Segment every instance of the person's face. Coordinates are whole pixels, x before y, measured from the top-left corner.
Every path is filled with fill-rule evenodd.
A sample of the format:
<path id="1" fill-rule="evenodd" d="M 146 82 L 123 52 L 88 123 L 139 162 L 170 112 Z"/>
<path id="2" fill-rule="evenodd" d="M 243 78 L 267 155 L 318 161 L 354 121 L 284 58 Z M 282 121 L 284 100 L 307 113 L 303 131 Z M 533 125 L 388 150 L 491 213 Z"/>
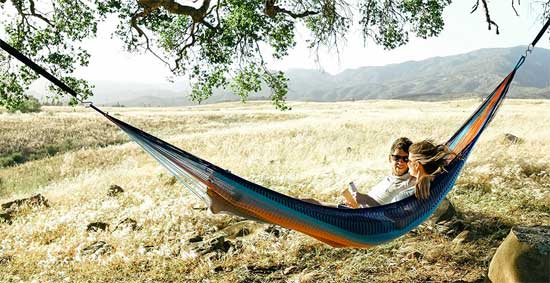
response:
<path id="1" fill-rule="evenodd" d="M 389 159 L 392 170 L 393 175 L 398 176 L 404 175 L 408 170 L 408 154 L 402 150 L 398 149 L 394 150 L 391 155 L 390 153 Z"/>
<path id="2" fill-rule="evenodd" d="M 417 160 L 409 159 L 408 164 L 409 171 L 411 175 L 412 176 L 418 179 L 419 177 L 419 175 L 422 169 L 422 166 Z"/>

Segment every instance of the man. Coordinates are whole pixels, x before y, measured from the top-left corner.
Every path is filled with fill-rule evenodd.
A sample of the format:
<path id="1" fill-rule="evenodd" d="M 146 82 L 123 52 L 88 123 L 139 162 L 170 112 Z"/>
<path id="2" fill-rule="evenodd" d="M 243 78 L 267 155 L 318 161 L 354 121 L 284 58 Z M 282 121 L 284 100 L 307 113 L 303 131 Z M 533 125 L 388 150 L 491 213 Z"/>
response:
<path id="1" fill-rule="evenodd" d="M 383 178 L 383 180 L 373 187 L 369 193 L 365 194 L 353 191 L 352 196 L 359 205 L 359 207 L 371 207 L 390 203 L 395 201 L 395 197 L 400 193 L 414 186 L 416 182 L 415 178 L 410 175 L 408 165 L 409 147 L 413 144 L 411 140 L 405 137 L 401 137 L 392 144 L 388 158 L 391 168 L 392 174 Z"/>

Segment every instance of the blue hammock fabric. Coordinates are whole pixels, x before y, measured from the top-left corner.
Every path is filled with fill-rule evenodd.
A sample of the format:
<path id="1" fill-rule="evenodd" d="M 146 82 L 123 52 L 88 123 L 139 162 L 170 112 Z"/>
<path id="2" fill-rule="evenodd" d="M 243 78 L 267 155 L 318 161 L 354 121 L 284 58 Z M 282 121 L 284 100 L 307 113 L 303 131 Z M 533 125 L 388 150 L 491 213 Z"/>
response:
<path id="1" fill-rule="evenodd" d="M 505 96 L 516 72 L 526 58 L 522 57 L 514 69 L 484 101 L 472 115 L 446 143 L 457 155 L 446 167 L 446 172 L 437 176 L 432 182 L 429 199 L 421 200 L 413 196 L 398 202 L 371 208 L 351 209 L 328 207 L 303 201 L 277 192 L 249 181 L 192 154 L 176 147 L 99 110 L 102 114 L 125 132 L 182 182 L 186 187 L 210 206 L 214 197 L 217 202 L 223 202 L 227 212 L 252 219 L 275 224 L 305 233 L 335 247 L 368 247 L 392 240 L 410 231 L 429 217 L 452 188 L 472 149 L 481 135 L 495 115 Z"/>

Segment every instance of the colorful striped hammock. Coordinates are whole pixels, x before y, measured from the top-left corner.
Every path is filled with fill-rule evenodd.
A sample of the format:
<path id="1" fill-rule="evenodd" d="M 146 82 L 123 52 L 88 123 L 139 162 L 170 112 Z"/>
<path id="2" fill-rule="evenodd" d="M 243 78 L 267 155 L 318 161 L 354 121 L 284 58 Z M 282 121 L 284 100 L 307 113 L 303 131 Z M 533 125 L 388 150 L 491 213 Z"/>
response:
<path id="1" fill-rule="evenodd" d="M 328 207 L 303 201 L 277 192 L 247 180 L 189 153 L 109 115 L 92 104 L 89 105 L 123 130 L 146 151 L 165 167 L 192 192 L 210 206 L 212 199 L 222 203 L 225 208 L 232 213 L 248 218 L 278 225 L 307 234 L 334 247 L 371 247 L 394 239 L 410 231 L 429 217 L 452 188 L 472 149 L 495 115 L 505 97 L 516 72 L 550 24 L 549 20 L 514 68 L 470 117 L 446 143 L 456 155 L 446 167 L 447 172 L 439 175 L 432 181 L 429 199 L 420 200 L 413 196 L 394 203 L 370 208 L 353 209 Z M 61 88 L 78 99 L 76 92 L 8 44 L 0 39 L 0 47 Z"/>
<path id="2" fill-rule="evenodd" d="M 429 199 L 421 200 L 413 196 L 391 204 L 369 208 L 353 209 L 329 207 L 311 203 L 279 193 L 240 177 L 205 160 L 191 154 L 128 124 L 96 108 L 102 114 L 125 132 L 137 143 L 167 169 L 192 192 L 210 206 L 213 198 L 222 202 L 229 212 L 251 219 L 279 225 L 307 234 L 334 247 L 370 247 L 396 238 L 410 231 L 429 217 L 452 188 L 471 150 L 482 133 L 494 116 L 505 96 L 517 70 L 524 61 L 523 57 L 514 69 L 485 100 L 473 114 L 451 138 L 446 144 L 457 154 L 446 168 L 447 172 L 437 176 L 432 183 Z"/>

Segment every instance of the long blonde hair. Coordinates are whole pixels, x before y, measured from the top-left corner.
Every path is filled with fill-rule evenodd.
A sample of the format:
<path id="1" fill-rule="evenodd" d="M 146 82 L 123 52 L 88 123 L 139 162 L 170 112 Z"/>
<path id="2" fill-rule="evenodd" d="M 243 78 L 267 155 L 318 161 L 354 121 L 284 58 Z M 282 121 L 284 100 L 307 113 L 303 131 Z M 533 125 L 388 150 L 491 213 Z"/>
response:
<path id="1" fill-rule="evenodd" d="M 412 144 L 409 149 L 409 159 L 418 161 L 422 166 L 424 170 L 429 176 L 422 176 L 417 182 L 422 182 L 428 180 L 419 180 L 423 178 L 429 177 L 429 181 L 435 176 L 446 171 L 444 167 L 447 165 L 451 157 L 457 155 L 449 149 L 447 145 L 441 144 L 437 145 L 432 142 L 428 140 L 425 140 L 420 142 Z"/>

